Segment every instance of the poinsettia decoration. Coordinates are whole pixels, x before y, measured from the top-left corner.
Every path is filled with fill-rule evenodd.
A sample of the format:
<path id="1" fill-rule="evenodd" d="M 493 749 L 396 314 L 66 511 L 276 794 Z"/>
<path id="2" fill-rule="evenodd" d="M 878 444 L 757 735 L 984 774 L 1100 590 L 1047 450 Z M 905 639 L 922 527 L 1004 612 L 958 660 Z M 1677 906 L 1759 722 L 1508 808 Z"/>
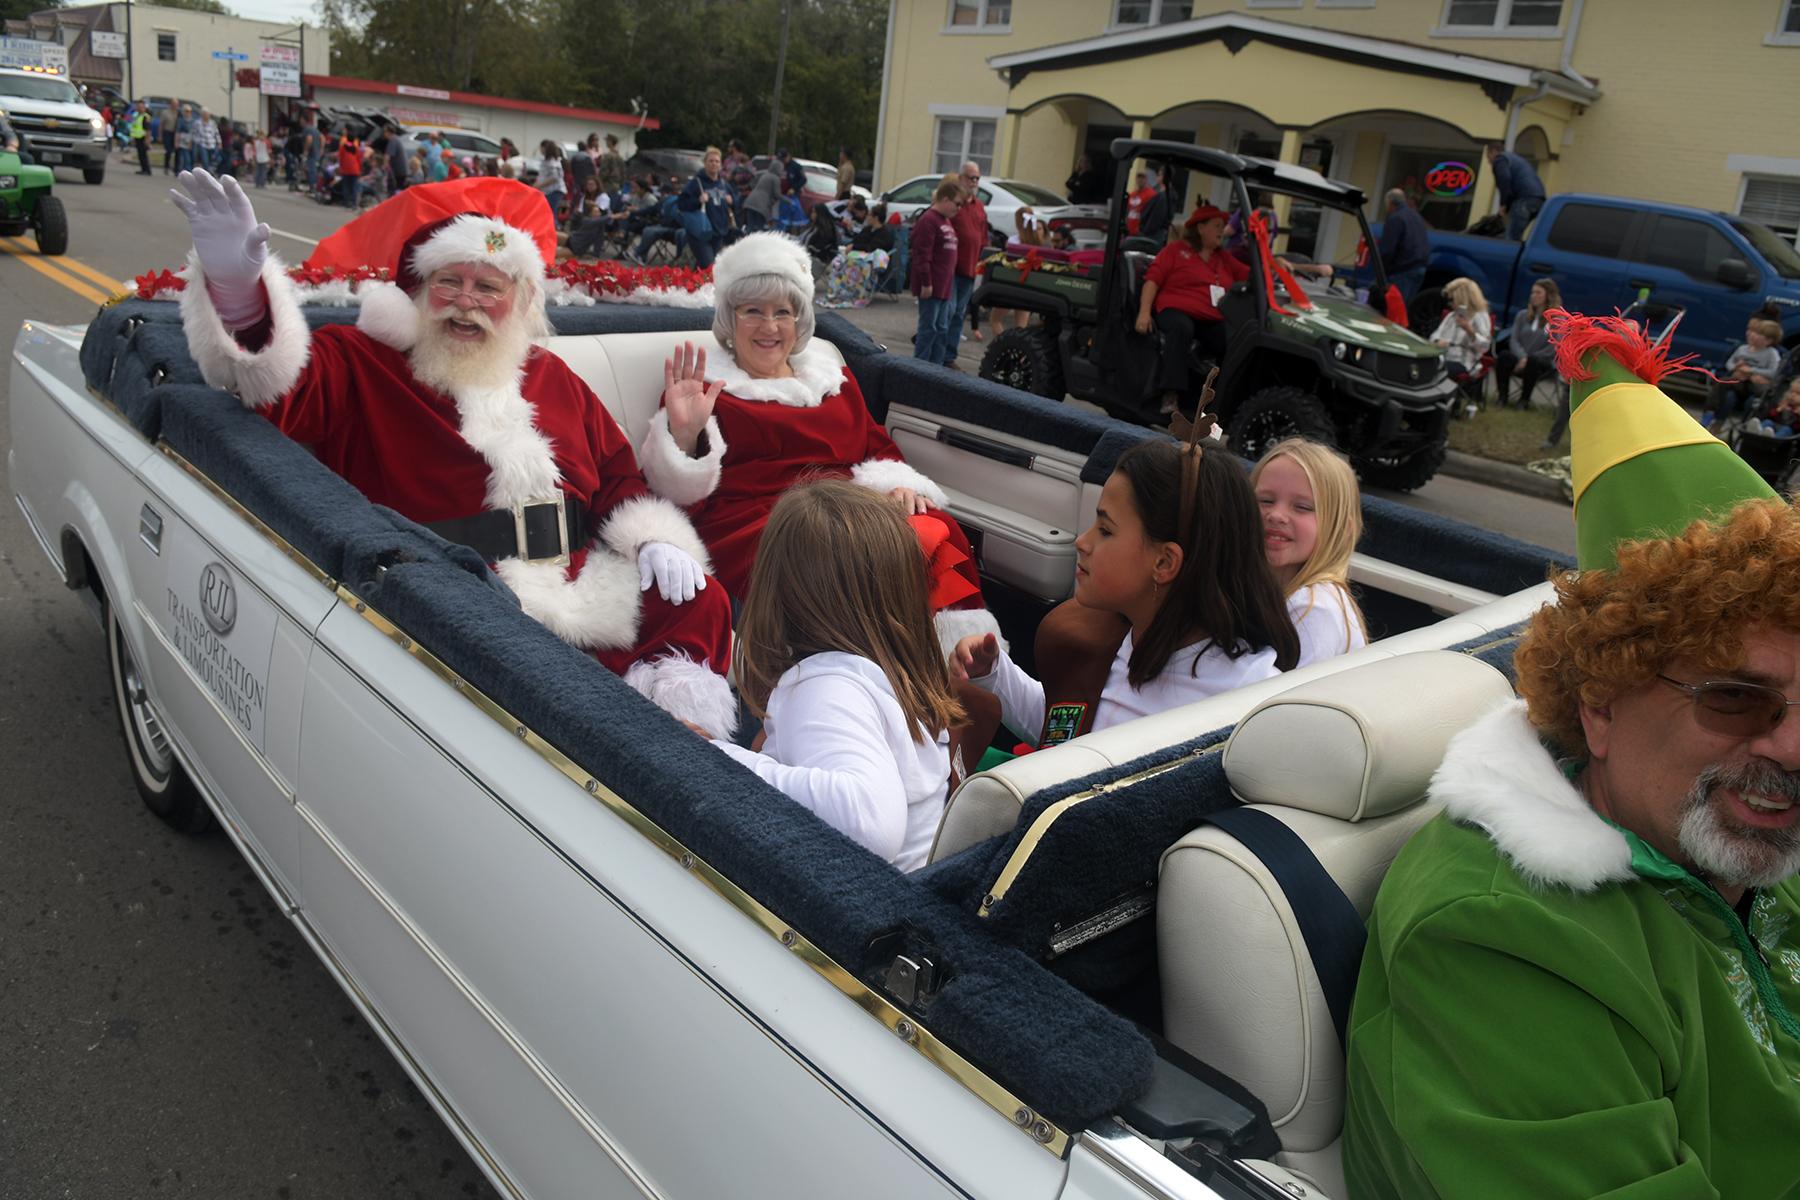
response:
<path id="1" fill-rule="evenodd" d="M 602 302 L 687 307 L 711 307 L 713 300 L 711 271 L 677 267 L 638 267 L 610 261 L 589 264 L 567 259 L 551 271 L 545 283 L 548 303 L 587 306 Z M 364 283 L 389 281 L 387 269 L 295 266 L 286 272 L 295 284 L 302 304 L 359 305 L 358 291 Z M 135 276 L 135 295 L 139 300 L 172 299 L 186 287 L 185 275 L 166 269 Z"/>

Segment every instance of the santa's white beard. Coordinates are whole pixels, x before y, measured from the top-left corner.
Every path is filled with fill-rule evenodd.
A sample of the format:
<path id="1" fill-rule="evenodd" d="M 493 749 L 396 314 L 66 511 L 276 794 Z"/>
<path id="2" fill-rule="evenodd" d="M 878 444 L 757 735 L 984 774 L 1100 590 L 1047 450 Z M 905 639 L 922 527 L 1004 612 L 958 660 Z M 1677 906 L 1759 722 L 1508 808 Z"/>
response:
<path id="1" fill-rule="evenodd" d="M 453 308 L 432 311 L 426 291 L 422 288 L 416 302 L 420 315 L 418 339 L 408 356 L 414 375 L 425 384 L 449 395 L 470 388 L 483 389 L 499 387 L 517 376 L 531 347 L 531 332 L 522 306 L 516 304 L 506 319 L 496 324 L 481 308 L 464 313 Z M 485 327 L 486 336 L 477 340 L 462 340 L 451 335 L 447 323 L 452 318 Z"/>

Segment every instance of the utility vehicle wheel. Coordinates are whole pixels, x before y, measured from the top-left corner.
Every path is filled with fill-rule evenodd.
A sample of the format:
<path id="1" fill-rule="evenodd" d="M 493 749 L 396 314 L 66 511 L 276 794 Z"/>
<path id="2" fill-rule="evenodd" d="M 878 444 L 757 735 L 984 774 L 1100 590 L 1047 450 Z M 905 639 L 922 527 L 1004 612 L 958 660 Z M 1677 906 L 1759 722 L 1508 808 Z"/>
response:
<path id="1" fill-rule="evenodd" d="M 1434 287 L 1421 289 L 1407 306 L 1409 329 L 1422 337 L 1429 337 L 1443 318 L 1446 303 L 1442 289 Z"/>
<path id="2" fill-rule="evenodd" d="M 53 256 L 65 254 L 68 244 L 68 224 L 66 211 L 60 199 L 54 196 L 43 196 L 38 200 L 32 224 L 39 252 L 44 255 Z"/>
<path id="3" fill-rule="evenodd" d="M 1050 335 L 1042 329 L 1014 329 L 1004 330 L 990 345 L 983 356 L 979 372 L 981 377 L 1058 401 L 1065 397 L 1062 368 L 1056 347 Z"/>
<path id="4" fill-rule="evenodd" d="M 142 671 L 133 656 L 115 612 L 108 603 L 105 613 L 114 700 L 136 789 L 146 806 L 164 822 L 182 833 L 202 833 L 211 823 L 210 811 L 175 756 L 166 725 L 147 694 Z"/>
<path id="5" fill-rule="evenodd" d="M 82 173 L 85 182 L 90 185 L 98 185 L 103 183 L 106 171 L 106 167 L 102 166 L 97 168 L 83 168 Z"/>
<path id="6" fill-rule="evenodd" d="M 1427 483 L 1443 465 L 1447 451 L 1446 443 L 1439 441 L 1405 458 L 1354 458 L 1353 465 L 1360 479 L 1368 486 L 1397 491 L 1413 491 Z"/>
<path id="7" fill-rule="evenodd" d="M 1277 385 L 1258 390 L 1236 409 L 1227 426 L 1229 443 L 1234 453 L 1253 461 L 1258 460 L 1273 444 L 1290 437 L 1303 437 L 1335 446 L 1335 428 L 1324 406 L 1318 398 L 1296 387 Z"/>

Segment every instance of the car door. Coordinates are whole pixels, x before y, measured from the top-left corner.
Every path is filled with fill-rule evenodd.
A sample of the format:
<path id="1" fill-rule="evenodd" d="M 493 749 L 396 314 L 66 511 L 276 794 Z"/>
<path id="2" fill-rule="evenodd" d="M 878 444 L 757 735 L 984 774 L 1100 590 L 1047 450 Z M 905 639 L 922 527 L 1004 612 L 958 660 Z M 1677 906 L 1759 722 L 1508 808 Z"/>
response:
<path id="1" fill-rule="evenodd" d="M 1528 290 L 1530 280 L 1546 276 L 1556 280 L 1567 310 L 1590 315 L 1608 315 L 1629 305 L 1633 292 L 1626 287 L 1627 266 L 1624 260 L 1642 215 L 1628 206 L 1582 200 L 1565 203 L 1557 209 L 1543 240 L 1530 243 L 1525 268 L 1515 286 L 1520 291 Z M 1551 253 L 1540 253 L 1546 246 Z"/>
<path id="2" fill-rule="evenodd" d="M 1650 288 L 1649 313 L 1652 331 L 1660 332 L 1677 311 L 1683 315 L 1674 333 L 1673 349 L 1676 354 L 1697 354 L 1703 363 L 1718 367 L 1744 339 L 1744 319 L 1751 295 L 1761 292 L 1732 289 L 1719 282 L 1720 265 L 1730 258 L 1747 264 L 1754 273 L 1759 258 L 1723 231 L 1702 219 L 1670 213 L 1649 214 L 1631 255 L 1633 260 L 1627 283 L 1633 293 L 1644 287 Z"/>

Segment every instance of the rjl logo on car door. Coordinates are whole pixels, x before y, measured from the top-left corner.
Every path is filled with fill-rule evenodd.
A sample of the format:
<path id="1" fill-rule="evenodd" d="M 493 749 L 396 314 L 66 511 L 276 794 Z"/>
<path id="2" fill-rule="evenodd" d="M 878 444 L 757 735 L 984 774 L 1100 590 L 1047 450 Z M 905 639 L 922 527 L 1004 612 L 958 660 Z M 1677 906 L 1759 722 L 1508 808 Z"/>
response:
<path id="1" fill-rule="evenodd" d="M 277 620 L 274 606 L 253 587 L 243 582 L 206 541 L 180 522 L 170 521 L 163 554 L 166 568 L 164 601 L 156 615 L 180 661 L 211 697 L 218 709 L 258 751 L 263 749 L 270 663 Z"/>

